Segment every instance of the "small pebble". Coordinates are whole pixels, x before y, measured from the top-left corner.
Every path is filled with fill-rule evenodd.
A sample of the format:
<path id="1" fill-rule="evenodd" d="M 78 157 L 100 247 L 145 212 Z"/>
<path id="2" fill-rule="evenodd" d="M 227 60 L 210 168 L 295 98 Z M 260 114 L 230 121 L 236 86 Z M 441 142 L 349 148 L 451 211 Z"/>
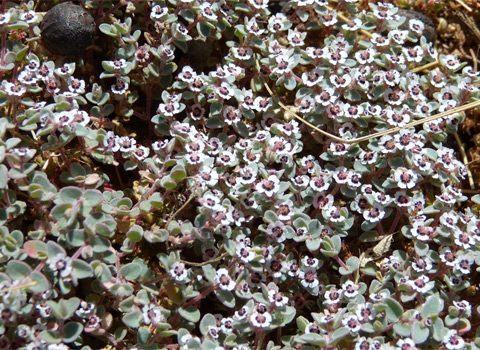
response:
<path id="1" fill-rule="evenodd" d="M 92 44 L 96 27 L 93 16 L 80 6 L 76 5 L 71 2 L 64 2 L 53 7 L 46 13 L 40 25 L 42 42 L 45 47 L 52 53 L 63 56 L 69 56 L 81 54 Z"/>

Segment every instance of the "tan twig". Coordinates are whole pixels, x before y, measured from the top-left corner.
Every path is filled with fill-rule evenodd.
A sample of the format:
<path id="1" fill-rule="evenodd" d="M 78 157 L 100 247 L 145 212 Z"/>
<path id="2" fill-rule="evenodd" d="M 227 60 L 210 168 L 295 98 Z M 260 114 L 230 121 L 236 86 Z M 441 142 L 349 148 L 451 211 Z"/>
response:
<path id="1" fill-rule="evenodd" d="M 166 223 L 165 228 L 168 228 L 169 223 L 175 218 L 177 214 L 181 212 L 195 197 L 195 191 L 197 187 L 197 183 L 196 182 L 191 191 L 191 192 L 190 196 L 181 207 L 170 216 Z"/>
<path id="2" fill-rule="evenodd" d="M 467 165 L 468 163 L 468 159 L 464 148 L 459 136 L 457 132 L 454 132 L 454 137 L 458 145 L 459 150 L 462 157 L 462 160 L 467 170 L 467 176 L 469 184 L 471 189 L 475 189 L 475 185 L 472 173 L 471 172 Z"/>
<path id="3" fill-rule="evenodd" d="M 468 166 L 475 163 L 480 162 L 480 157 L 479 159 L 475 159 L 465 164 L 467 166 Z"/>
<path id="4" fill-rule="evenodd" d="M 411 73 L 416 73 L 421 72 L 425 70 L 431 69 L 435 67 L 439 64 L 439 61 L 437 60 L 433 62 L 431 62 L 422 66 L 417 67 L 410 70 Z"/>
<path id="5" fill-rule="evenodd" d="M 471 47 L 469 50 L 471 55 L 473 59 L 474 71 L 477 72 L 478 65 L 477 60 L 475 53 Z"/>
<path id="6" fill-rule="evenodd" d="M 13 287 L 1 289 L 0 291 L 0 295 L 5 293 L 17 290 L 21 290 L 36 286 L 38 283 L 37 281 L 33 281 L 25 284 L 13 286 Z"/>
<path id="7" fill-rule="evenodd" d="M 344 15 L 340 12 L 336 11 L 337 13 L 338 19 L 339 17 L 342 21 L 347 22 L 349 21 L 349 18 Z M 371 39 L 373 37 L 371 33 L 363 29 L 360 29 L 360 32 L 366 36 Z M 330 11 L 334 11 L 334 9 L 329 6 L 326 6 L 326 8 Z"/>
<path id="8" fill-rule="evenodd" d="M 199 267 L 216 262 L 220 261 L 221 260 L 226 256 L 229 254 L 225 253 L 224 253 L 219 256 L 213 259 L 202 262 L 196 263 L 198 262 L 191 262 L 183 260 L 180 260 L 180 262 L 184 263 L 184 264 L 192 266 Z"/>
<path id="9" fill-rule="evenodd" d="M 480 189 L 460 189 L 462 193 L 467 194 L 478 194 L 480 193 Z"/>
<path id="10" fill-rule="evenodd" d="M 463 0 L 454 0 L 466 9 L 467 11 L 472 12 L 472 8 L 467 5 Z"/>

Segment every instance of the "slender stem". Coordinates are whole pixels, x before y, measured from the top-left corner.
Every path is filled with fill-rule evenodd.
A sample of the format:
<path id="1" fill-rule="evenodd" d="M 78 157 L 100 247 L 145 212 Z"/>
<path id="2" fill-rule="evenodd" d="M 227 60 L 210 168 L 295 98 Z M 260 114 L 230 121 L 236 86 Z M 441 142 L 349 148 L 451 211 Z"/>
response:
<path id="1" fill-rule="evenodd" d="M 71 258 L 73 259 L 77 259 L 81 254 L 84 249 L 89 244 L 84 243 L 74 254 Z"/>
<path id="2" fill-rule="evenodd" d="M 379 221 L 377 224 L 377 228 L 380 234 L 380 236 L 385 236 L 385 231 L 384 233 L 383 227 Z"/>
<path id="3" fill-rule="evenodd" d="M 126 1 L 120 0 L 115 6 L 103 13 L 100 17 L 101 18 L 109 16 L 109 15 L 117 10 L 123 6 L 127 5 L 126 4 Z"/>
<path id="4" fill-rule="evenodd" d="M 349 267 L 337 256 L 335 256 L 334 259 L 338 262 L 340 266 L 344 268 L 344 269 L 348 271 L 349 269 Z"/>
<path id="5" fill-rule="evenodd" d="M 395 218 L 389 230 L 388 235 L 390 235 L 394 232 L 403 213 L 403 211 L 401 210 L 397 210 Z"/>

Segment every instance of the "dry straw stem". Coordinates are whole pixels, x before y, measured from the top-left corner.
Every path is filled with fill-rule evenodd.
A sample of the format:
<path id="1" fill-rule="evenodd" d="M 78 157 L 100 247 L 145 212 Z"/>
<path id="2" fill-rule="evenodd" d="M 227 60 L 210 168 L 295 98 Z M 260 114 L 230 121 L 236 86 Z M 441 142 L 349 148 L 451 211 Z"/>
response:
<path id="1" fill-rule="evenodd" d="M 340 12 L 337 12 L 337 15 L 342 21 L 347 22 L 349 21 L 349 18 L 344 15 Z M 373 37 L 371 33 L 363 29 L 360 29 L 360 32 L 366 36 L 370 38 L 372 38 Z M 326 6 L 329 11 L 334 11 L 334 9 L 332 7 L 328 6 Z"/>
<path id="2" fill-rule="evenodd" d="M 471 12 L 472 10 L 472 8 L 467 5 L 463 0 L 455 0 L 457 3 L 464 7 L 467 11 Z"/>
<path id="3" fill-rule="evenodd" d="M 195 192 L 197 188 L 198 184 L 199 183 L 195 183 L 192 189 L 191 188 L 191 192 L 190 196 L 180 208 L 172 214 L 165 225 L 165 226 L 167 229 L 170 223 L 176 216 L 179 213 L 195 198 Z"/>
<path id="4" fill-rule="evenodd" d="M 1 289 L 0 291 L 0 295 L 9 292 L 17 290 L 27 289 L 34 286 L 38 285 L 38 283 L 37 281 L 33 281 L 25 284 L 13 286 L 13 287 Z"/>
<path id="5" fill-rule="evenodd" d="M 458 145 L 459 150 L 462 157 L 462 160 L 467 170 L 467 176 L 469 184 L 471 189 L 475 189 L 475 185 L 472 173 L 468 167 L 468 159 L 462 142 L 459 137 L 457 132 L 454 132 L 454 137 Z"/>

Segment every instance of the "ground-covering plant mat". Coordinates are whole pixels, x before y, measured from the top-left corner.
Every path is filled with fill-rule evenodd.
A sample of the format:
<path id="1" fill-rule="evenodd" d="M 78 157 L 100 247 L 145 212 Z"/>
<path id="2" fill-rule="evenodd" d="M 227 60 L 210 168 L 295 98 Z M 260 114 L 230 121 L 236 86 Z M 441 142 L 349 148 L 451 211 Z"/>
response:
<path id="1" fill-rule="evenodd" d="M 477 61 L 479 6 L 475 1 L 405 1 L 307 0 L 285 1 L 247 0 L 91 1 L 28 1 L 0 3 L 0 349 L 237 349 L 480 349 L 478 288 L 480 257 L 479 183 L 480 171 Z"/>

